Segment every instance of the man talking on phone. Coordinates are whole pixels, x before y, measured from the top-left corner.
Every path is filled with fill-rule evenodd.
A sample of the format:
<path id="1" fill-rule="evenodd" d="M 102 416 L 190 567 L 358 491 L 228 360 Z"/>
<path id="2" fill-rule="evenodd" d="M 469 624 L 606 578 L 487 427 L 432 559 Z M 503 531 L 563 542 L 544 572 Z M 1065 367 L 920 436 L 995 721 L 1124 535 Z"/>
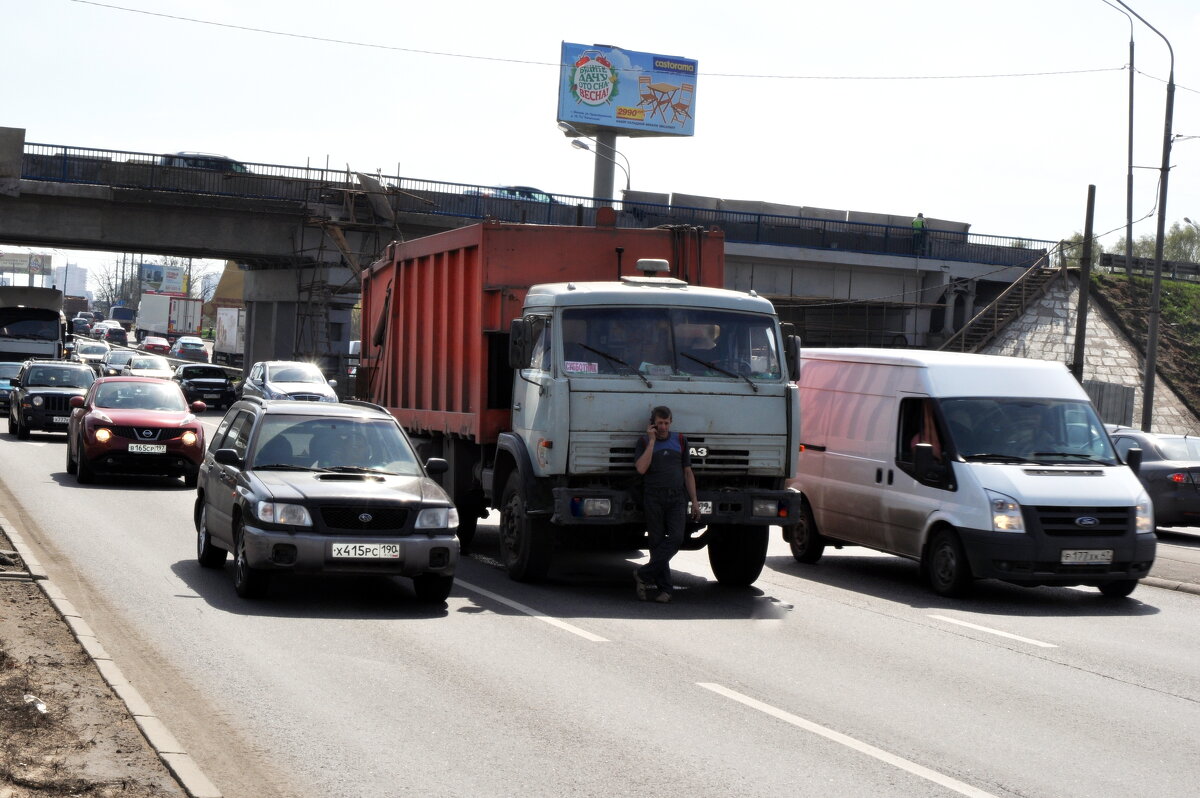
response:
<path id="1" fill-rule="evenodd" d="M 688 442 L 682 434 L 671 435 L 672 414 L 669 408 L 660 405 L 652 410 L 646 434 L 639 437 L 635 450 L 635 468 L 643 477 L 644 496 L 643 505 L 649 540 L 650 561 L 635 571 L 637 594 L 640 600 L 669 603 L 674 590 L 669 563 L 683 542 L 689 499 L 692 519 L 699 520 L 699 511 L 694 474 L 691 465 Z"/>

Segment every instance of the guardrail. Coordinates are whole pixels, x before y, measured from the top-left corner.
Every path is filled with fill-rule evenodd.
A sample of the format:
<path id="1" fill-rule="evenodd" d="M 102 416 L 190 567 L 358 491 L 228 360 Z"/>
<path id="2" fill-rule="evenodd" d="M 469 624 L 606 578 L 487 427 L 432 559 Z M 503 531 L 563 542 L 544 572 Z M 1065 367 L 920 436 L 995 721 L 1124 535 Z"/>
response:
<path id="1" fill-rule="evenodd" d="M 909 227 L 870 223 L 708 209 L 547 193 L 551 201 L 515 197 L 494 187 L 392 176 L 367 175 L 378 182 L 391 208 L 397 212 L 556 225 L 593 225 L 598 207 L 610 206 L 618 210 L 617 225 L 625 227 L 651 227 L 661 225 L 715 226 L 724 230 L 727 241 L 934 259 L 1026 268 L 1045 255 L 1054 242 L 926 229 L 921 238 Z M 106 185 L 121 188 L 228 196 L 271 201 L 343 204 L 348 191 L 359 197 L 371 191 L 352 171 L 245 162 L 246 172 L 166 165 L 172 156 L 34 143 L 26 143 L 22 167 L 22 179 Z"/>

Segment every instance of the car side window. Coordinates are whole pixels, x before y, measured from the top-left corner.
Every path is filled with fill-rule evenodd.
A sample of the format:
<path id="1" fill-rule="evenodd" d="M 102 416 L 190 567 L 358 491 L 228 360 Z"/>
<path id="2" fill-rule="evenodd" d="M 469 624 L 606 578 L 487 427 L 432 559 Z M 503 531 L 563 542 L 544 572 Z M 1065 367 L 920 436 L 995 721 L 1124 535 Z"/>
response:
<path id="1" fill-rule="evenodd" d="M 1114 445 L 1119 455 L 1123 460 L 1127 460 L 1128 451 L 1136 446 L 1136 441 L 1130 438 L 1124 437 L 1114 438 Z"/>
<path id="2" fill-rule="evenodd" d="M 226 437 L 225 448 L 231 448 L 235 450 L 240 458 L 245 459 L 247 454 L 249 441 L 253 427 L 254 416 L 249 413 L 239 413 L 238 417 L 233 422 Z"/>

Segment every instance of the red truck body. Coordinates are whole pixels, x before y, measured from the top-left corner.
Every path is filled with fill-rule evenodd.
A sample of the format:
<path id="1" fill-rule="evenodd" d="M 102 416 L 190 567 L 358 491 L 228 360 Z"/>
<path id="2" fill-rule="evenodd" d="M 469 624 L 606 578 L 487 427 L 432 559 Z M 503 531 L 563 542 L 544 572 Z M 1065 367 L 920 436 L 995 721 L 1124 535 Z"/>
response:
<path id="1" fill-rule="evenodd" d="M 362 343 L 357 394 L 389 409 L 409 432 L 439 434 L 487 445 L 495 442 L 499 433 L 509 428 L 512 376 L 506 356 L 510 321 L 520 316 L 527 291 L 533 284 L 619 280 L 620 275 L 637 275 L 636 261 L 645 258 L 667 259 L 672 275 L 692 284 L 720 288 L 724 282 L 724 240 L 722 232 L 686 227 L 670 229 L 623 229 L 610 226 L 580 227 L 509 224 L 487 222 L 390 245 L 382 258 L 362 273 Z"/>

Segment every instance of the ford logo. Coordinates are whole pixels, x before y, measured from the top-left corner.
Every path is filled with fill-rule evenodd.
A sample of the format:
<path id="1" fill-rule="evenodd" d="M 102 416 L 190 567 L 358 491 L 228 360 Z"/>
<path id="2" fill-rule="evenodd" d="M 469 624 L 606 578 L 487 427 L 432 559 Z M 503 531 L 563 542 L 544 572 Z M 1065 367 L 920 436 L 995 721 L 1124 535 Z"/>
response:
<path id="1" fill-rule="evenodd" d="M 359 514 L 358 519 L 361 523 L 365 524 L 369 523 L 373 520 L 373 516 L 369 513 L 363 513 Z"/>
<path id="2" fill-rule="evenodd" d="M 1082 516 L 1075 519 L 1075 525 L 1082 527 L 1093 527 L 1099 525 L 1100 521 L 1098 518 L 1090 516 Z"/>

